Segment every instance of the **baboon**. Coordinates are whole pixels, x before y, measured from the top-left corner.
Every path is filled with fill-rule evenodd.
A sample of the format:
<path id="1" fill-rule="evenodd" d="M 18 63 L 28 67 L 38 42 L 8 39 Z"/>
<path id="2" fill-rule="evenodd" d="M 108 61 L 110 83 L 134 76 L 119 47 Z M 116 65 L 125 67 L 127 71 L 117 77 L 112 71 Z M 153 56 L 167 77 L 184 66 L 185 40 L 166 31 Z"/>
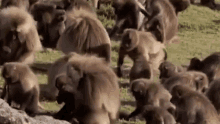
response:
<path id="1" fill-rule="evenodd" d="M 128 116 L 128 120 L 131 118 L 136 116 L 141 113 L 142 107 L 144 107 L 146 105 L 151 105 L 158 106 L 162 107 L 166 109 L 171 109 L 175 110 L 175 106 L 171 103 L 170 104 L 171 95 L 160 83 L 156 83 L 152 81 L 146 79 L 140 78 L 141 79 L 137 79 L 131 82 L 131 91 L 136 100 L 136 109 Z"/>
<path id="2" fill-rule="evenodd" d="M 174 86 L 171 92 L 172 96 L 171 102 L 176 105 L 177 118 L 176 120 L 182 124 L 216 124 L 220 123 L 217 112 L 215 108 L 206 96 L 202 94 L 192 90 L 188 87 L 181 85 L 178 85 Z"/>
<path id="3" fill-rule="evenodd" d="M 129 28 L 135 29 L 139 29 L 143 22 L 144 17 L 149 15 L 142 4 L 136 0 L 114 0 L 112 6 L 113 7 L 115 11 L 116 19 L 115 25 L 112 30 L 109 34 L 110 38 L 114 36 L 116 32 L 117 33 L 123 33 L 124 29 Z"/>
<path id="4" fill-rule="evenodd" d="M 93 7 L 99 9 L 100 9 L 101 3 L 109 4 L 113 1 L 111 0 L 86 0 L 90 2 L 91 2 Z"/>
<path id="5" fill-rule="evenodd" d="M 185 72 L 179 73 L 173 76 L 172 76 L 163 82 L 162 83 L 167 90 L 170 91 L 171 91 L 174 86 L 179 85 L 183 85 L 187 86 L 191 89 L 199 92 L 205 92 L 208 88 L 209 83 L 208 80 L 207 76 L 203 73 L 202 72 L 192 71 L 189 71 Z"/>
<path id="6" fill-rule="evenodd" d="M 202 61 L 196 57 L 195 57 L 190 60 L 190 64 L 188 68 L 188 70 L 193 70 L 200 71 L 206 74 L 209 80 L 210 83 L 211 81 L 220 77 L 220 52 L 216 52 L 214 53 L 213 53 L 207 57 L 203 60 Z"/>
<path id="7" fill-rule="evenodd" d="M 178 13 L 187 9 L 190 5 L 190 0 L 168 0 L 171 2 L 175 9 L 177 16 L 178 14 Z"/>
<path id="8" fill-rule="evenodd" d="M 119 86 L 117 81 L 117 77 L 113 71 L 102 58 L 100 58 L 90 55 L 80 55 L 76 53 L 69 59 L 69 64 L 67 68 L 67 76 L 63 79 L 65 80 L 59 79 L 63 77 L 63 76 L 58 77 L 56 80 L 56 85 L 61 91 L 65 91 L 71 93 L 72 95 L 71 99 L 75 102 L 70 104 L 74 106 L 74 110 L 70 108 L 72 107 L 68 107 L 69 103 L 64 105 L 65 110 L 69 110 L 73 117 L 74 117 L 81 123 L 86 123 L 90 124 L 94 122 L 94 121 L 98 124 L 109 124 L 109 120 L 112 123 L 117 119 L 120 106 L 119 90 Z M 68 114 L 64 112 L 59 115 Z M 102 115 L 104 116 L 102 119 Z"/>
<path id="9" fill-rule="evenodd" d="M 219 115 L 220 113 L 220 96 L 219 98 L 220 94 L 220 79 L 215 79 L 217 80 L 213 80 L 209 87 L 210 88 L 206 91 L 205 95 L 206 93 L 206 95 L 215 107 Z"/>
<path id="10" fill-rule="evenodd" d="M 147 0 L 146 2 L 146 6 L 145 6 L 147 13 L 148 11 L 149 16 L 147 16 L 147 21 L 144 21 L 144 22 L 141 28 L 142 28 L 145 30 L 153 33 L 157 40 L 163 43 L 170 43 L 174 41 L 177 36 L 176 34 L 178 30 L 178 19 L 173 6 L 170 2 L 169 0 Z"/>
<path id="11" fill-rule="evenodd" d="M 202 0 L 200 1 L 201 5 L 207 6 L 212 9 L 216 9 L 217 5 L 216 6 L 215 0 Z"/>
<path id="12" fill-rule="evenodd" d="M 161 62 L 163 62 L 167 57 L 166 51 L 165 51 L 162 49 L 166 47 L 161 43 L 156 41 L 153 36 L 150 32 L 146 32 L 138 31 L 134 29 L 125 29 L 124 33 L 123 34 L 121 44 L 120 43 L 119 56 L 117 66 L 117 74 L 120 78 L 122 75 L 122 71 L 121 73 L 122 68 L 123 60 L 124 62 L 124 57 L 127 55 L 133 60 L 134 64 L 131 71 L 131 78 L 133 81 L 133 73 L 135 78 L 139 78 L 143 76 L 143 78 L 147 78 L 150 79 L 152 74 L 151 69 L 150 69 L 151 67 L 154 71 L 158 71 L 158 68 Z M 144 73 L 142 74 L 141 75 L 142 72 L 145 72 L 146 74 L 144 77 Z M 141 74 L 139 77 L 137 77 L 138 74 Z M 137 73 L 136 76 L 134 73 Z"/>
<path id="13" fill-rule="evenodd" d="M 15 6 L 21 8 L 25 10 L 28 10 L 29 8 L 29 0 L 2 0 L 1 3 L 1 9 L 11 6 Z"/>
<path id="14" fill-rule="evenodd" d="M 14 102 L 20 105 L 20 110 L 21 110 L 25 111 L 28 115 L 33 116 L 34 116 L 38 113 L 39 95 L 40 91 L 37 77 L 36 76 L 31 70 L 28 65 L 22 63 L 14 62 L 8 62 L 10 63 L 6 63 L 3 65 L 2 74 L 3 79 L 4 77 L 5 82 L 3 92 L 1 97 L 3 100 L 6 96 L 6 100 L 7 102 L 11 107 L 11 103 Z"/>
<path id="15" fill-rule="evenodd" d="M 66 22 L 65 10 L 60 9 L 56 9 L 56 5 L 55 4 L 45 3 L 44 2 L 42 3 L 41 2 L 34 4 L 31 8 L 31 10 L 30 10 L 34 18 L 37 22 L 37 26 L 39 35 L 40 35 L 44 38 L 41 41 L 43 46 L 46 47 L 52 48 L 56 48 L 57 42 L 60 36 L 61 36 L 65 29 L 65 20 Z"/>
<path id="16" fill-rule="evenodd" d="M 48 70 L 48 83 L 41 91 L 41 97 L 42 97 L 48 100 L 52 101 L 56 100 L 56 96 L 57 96 L 59 91 L 58 90 L 55 85 L 56 78 L 59 76 L 65 76 L 66 74 L 67 63 L 69 59 L 70 58 L 71 58 L 73 54 L 71 53 L 67 54 L 69 55 L 65 55 L 65 56 L 60 58 L 54 62 Z"/>
<path id="17" fill-rule="evenodd" d="M 151 105 L 147 105 L 143 107 L 142 110 L 142 115 L 145 119 L 147 123 L 145 124 L 177 124 L 175 119 L 172 114 L 171 114 L 165 109 L 164 108 Z"/>
<path id="18" fill-rule="evenodd" d="M 163 84 L 164 80 L 165 80 L 171 77 L 171 76 L 175 76 L 176 74 L 180 72 L 184 72 L 184 69 L 182 67 L 178 66 L 176 66 L 169 61 L 165 61 L 161 63 L 159 67 L 160 72 L 160 76 L 159 77 L 162 81 Z"/>
<path id="19" fill-rule="evenodd" d="M 111 62 L 111 44 L 110 39 L 106 30 L 98 19 L 91 14 L 84 10 L 79 10 L 73 13 L 69 12 L 66 13 L 67 15 L 66 29 L 59 39 L 57 45 L 57 49 L 61 50 L 63 53 L 67 54 L 70 52 L 97 54 L 99 57 L 105 58 L 106 62 L 109 63 Z"/>
<path id="20" fill-rule="evenodd" d="M 6 62 L 18 61 L 26 64 L 30 64 L 34 62 L 35 51 L 36 52 L 42 50 L 42 46 L 35 25 L 34 21 L 32 17 L 29 13 L 22 9 L 20 9 L 16 7 L 8 7 L 6 8 L 1 10 L 0 13 L 0 57 L 1 59 L 0 64 L 4 64 Z"/>

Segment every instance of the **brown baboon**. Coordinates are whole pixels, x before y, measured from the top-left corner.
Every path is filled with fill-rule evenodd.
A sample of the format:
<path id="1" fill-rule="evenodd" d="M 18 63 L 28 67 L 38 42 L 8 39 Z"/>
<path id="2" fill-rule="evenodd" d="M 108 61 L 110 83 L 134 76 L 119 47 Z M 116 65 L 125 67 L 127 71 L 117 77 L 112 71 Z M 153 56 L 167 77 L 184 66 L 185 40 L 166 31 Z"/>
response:
<path id="1" fill-rule="evenodd" d="M 62 57 L 54 62 L 48 70 L 48 85 L 45 86 L 41 91 L 41 97 L 48 99 L 46 100 L 50 100 L 52 101 L 56 100 L 56 96 L 57 96 L 59 91 L 58 90 L 55 85 L 56 78 L 59 76 L 65 76 L 66 74 L 67 63 L 69 59 L 70 57 L 71 59 L 72 53 L 71 53 L 67 55 L 63 57 Z"/>
<path id="2" fill-rule="evenodd" d="M 208 88 L 209 83 L 208 80 L 207 76 L 203 73 L 202 72 L 192 71 L 186 71 L 188 72 L 184 72 L 176 74 L 173 76 L 172 76 L 164 81 L 163 84 L 166 89 L 168 89 L 168 91 L 171 91 L 174 86 L 179 85 L 183 85 L 187 86 L 191 89 L 199 92 L 205 92 Z"/>
<path id="3" fill-rule="evenodd" d="M 56 85 L 59 90 L 60 91 L 72 94 L 71 97 L 67 99 L 72 99 L 72 102 L 66 103 L 62 109 L 60 110 L 59 115 L 55 115 L 58 119 L 63 115 L 73 115 L 69 118 L 74 117 L 81 123 L 85 123 L 90 124 L 95 121 L 98 124 L 109 124 L 109 120 L 111 123 L 117 119 L 118 113 L 120 106 L 119 90 L 119 86 L 117 81 L 117 77 L 113 71 L 106 63 L 103 59 L 94 56 L 88 55 L 80 55 L 76 53 L 69 59 L 69 64 L 67 68 L 67 76 L 61 76 L 56 79 Z M 65 113 L 68 109 L 69 113 Z M 108 114 L 109 118 L 106 118 Z M 103 114 L 104 118 L 101 117 Z"/>
<path id="4" fill-rule="evenodd" d="M 14 6 L 27 10 L 29 9 L 29 0 L 2 0 L 1 3 L 1 8 L 5 8 L 10 6 Z"/>
<path id="5" fill-rule="evenodd" d="M 207 6 L 212 9 L 216 9 L 217 5 L 216 6 L 215 0 L 201 0 L 200 3 L 205 6 Z"/>
<path id="6" fill-rule="evenodd" d="M 67 15 L 66 28 L 64 32 L 59 39 L 57 44 L 57 48 L 66 54 L 71 53 L 69 52 L 86 53 L 95 54 L 103 58 L 109 63 L 110 63 L 111 59 L 111 44 L 110 39 L 106 30 L 98 19 L 91 14 L 84 10 L 79 10 L 72 13 L 67 11 Z"/>
<path id="7" fill-rule="evenodd" d="M 205 95 L 192 90 L 188 87 L 181 85 L 178 85 L 174 86 L 171 92 L 172 96 L 171 102 L 176 105 L 177 118 L 176 120 L 182 124 L 216 124 L 220 123 L 217 112 L 215 108 L 209 100 Z"/>
<path id="8" fill-rule="evenodd" d="M 190 0 L 168 0 L 171 2 L 175 9 L 177 16 L 178 14 L 178 13 L 187 9 L 190 5 Z"/>
<path id="9" fill-rule="evenodd" d="M 178 19 L 173 6 L 170 2 L 169 0 L 147 0 L 146 3 L 146 7 L 145 5 L 146 11 L 150 14 L 147 18 L 149 19 L 147 21 L 143 23 L 142 28 L 154 34 L 157 40 L 163 43 L 171 43 L 177 36 L 176 34 L 178 30 Z"/>
<path id="10" fill-rule="evenodd" d="M 10 106 L 12 102 L 14 102 L 20 105 L 20 109 L 24 111 L 29 115 L 31 116 L 35 116 L 38 112 L 39 96 L 40 91 L 37 77 L 36 76 L 31 70 L 28 65 L 22 63 L 14 62 L 9 62 L 11 63 L 6 63 L 3 65 L 2 74 L 3 79 L 4 77 L 5 82 L 2 96 L 0 97 L 3 99 L 6 97 L 7 102 Z"/>
<path id="11" fill-rule="evenodd" d="M 162 81 L 161 80 L 162 84 L 164 81 L 172 76 L 175 76 L 177 73 L 185 71 L 184 70 L 182 67 L 178 66 L 176 66 L 169 61 L 165 61 L 161 63 L 159 67 L 160 72 L 160 76 L 159 77 Z"/>
<path id="12" fill-rule="evenodd" d="M 171 114 L 165 109 L 164 108 L 151 105 L 147 105 L 143 107 L 142 110 L 142 115 L 145 119 L 147 123 L 145 124 L 177 124 L 175 119 L 172 114 Z"/>
<path id="13" fill-rule="evenodd" d="M 206 74 L 209 80 L 210 83 L 211 81 L 216 79 L 220 77 L 220 52 L 216 52 L 214 53 L 213 53 L 207 57 L 203 60 L 202 61 L 196 57 L 192 58 L 190 62 L 190 64 L 188 68 L 188 70 L 193 70 L 200 71 Z"/>
<path id="14" fill-rule="evenodd" d="M 43 46 L 45 47 L 56 48 L 57 42 L 59 38 L 63 32 L 65 28 L 65 20 L 66 22 L 65 10 L 60 9 L 56 9 L 56 5 L 48 2 L 48 3 L 44 2 L 39 2 L 33 5 L 30 10 L 34 18 L 37 22 L 38 32 L 43 38 L 41 41 Z"/>
<path id="15" fill-rule="evenodd" d="M 208 90 L 206 91 L 206 95 L 215 107 L 219 115 L 220 113 L 220 79 L 215 79 L 217 80 L 213 80 L 210 85 Z"/>
<path id="16" fill-rule="evenodd" d="M 151 105 L 158 106 L 162 107 L 166 109 L 171 109 L 175 110 L 175 106 L 171 103 L 170 104 L 171 95 L 160 83 L 156 83 L 152 81 L 146 79 L 140 78 L 142 79 L 137 79 L 131 82 L 131 91 L 136 100 L 136 107 L 135 111 L 134 111 L 129 115 L 128 119 L 136 116 L 141 113 L 142 107 L 144 107 L 146 105 Z"/>
<path id="17" fill-rule="evenodd" d="M 126 28 L 139 29 L 141 26 L 143 22 L 145 16 L 147 16 L 148 18 L 149 15 L 145 10 L 144 6 L 139 2 L 136 0 L 114 0 L 112 5 L 115 10 L 116 20 L 115 26 L 113 28 L 109 35 L 111 37 L 113 37 L 115 33 L 122 33 Z"/>
<path id="18" fill-rule="evenodd" d="M 126 29 L 123 34 L 122 39 L 122 40 L 119 51 L 119 56 L 117 66 L 118 64 L 117 70 L 117 74 L 120 78 L 122 76 L 121 69 L 122 71 L 122 66 L 124 58 L 127 55 L 133 60 L 134 64 L 131 71 L 131 75 L 130 75 L 132 80 L 136 78 L 146 78 L 150 79 L 152 75 L 152 72 L 150 68 L 151 68 L 155 71 L 158 71 L 158 68 L 161 62 L 162 62 L 167 59 L 166 51 L 163 50 L 164 46 L 162 43 L 156 41 L 152 34 L 150 32 L 146 32 L 138 31 L 134 29 Z M 142 74 L 141 75 L 142 72 L 147 74 L 146 75 Z"/>
<path id="19" fill-rule="evenodd" d="M 34 62 L 35 51 L 36 52 L 42 50 L 42 46 L 40 42 L 39 35 L 38 35 L 34 20 L 30 14 L 24 10 L 16 7 L 8 7 L 6 8 L 1 10 L 0 13 L 0 48 L 0 64 L 2 64 L 6 62 L 18 61 L 26 64 L 30 64 Z"/>

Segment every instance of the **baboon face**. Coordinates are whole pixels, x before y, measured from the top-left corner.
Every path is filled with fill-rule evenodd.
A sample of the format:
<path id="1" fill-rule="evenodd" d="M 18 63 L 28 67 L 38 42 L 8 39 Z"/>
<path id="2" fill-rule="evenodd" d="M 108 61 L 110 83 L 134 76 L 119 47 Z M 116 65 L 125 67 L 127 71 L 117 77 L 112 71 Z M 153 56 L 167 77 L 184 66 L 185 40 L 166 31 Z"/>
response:
<path id="1" fill-rule="evenodd" d="M 191 59 L 190 64 L 188 68 L 188 70 L 200 70 L 202 65 L 201 61 L 197 58 L 195 57 Z"/>
<path id="2" fill-rule="evenodd" d="M 175 105 L 180 105 L 181 101 L 181 97 L 183 96 L 186 91 L 187 93 L 188 87 L 180 85 L 175 85 L 177 86 L 174 86 L 171 92 L 172 97 L 170 101 Z"/>
<path id="3" fill-rule="evenodd" d="M 25 44 L 25 37 L 22 33 L 12 30 L 9 31 L 5 30 L 4 34 L 3 32 L 0 38 L 0 42 L 1 46 L 0 50 L 1 52 L 1 58 L 6 59 L 6 60 L 15 57 L 16 53 L 17 53 L 19 48 L 23 45 Z"/>
<path id="4" fill-rule="evenodd" d="M 16 65 L 5 63 L 3 67 L 2 73 L 2 77 L 6 80 L 8 84 L 13 83 L 17 83 L 15 82 L 19 81 L 19 77 L 18 74 L 19 76 L 18 72 L 16 72 L 17 67 L 16 66 Z"/>
<path id="5" fill-rule="evenodd" d="M 208 88 L 208 79 L 206 75 L 205 74 L 203 75 L 199 74 L 195 74 L 195 78 L 194 78 L 196 89 L 197 91 L 201 92 L 205 92 Z"/>
<path id="6" fill-rule="evenodd" d="M 160 77 L 160 79 L 164 77 L 165 78 L 170 77 L 168 75 L 173 72 L 175 72 L 176 68 L 172 63 L 166 61 L 162 63 L 161 63 L 159 67 L 160 73 L 159 79 Z"/>

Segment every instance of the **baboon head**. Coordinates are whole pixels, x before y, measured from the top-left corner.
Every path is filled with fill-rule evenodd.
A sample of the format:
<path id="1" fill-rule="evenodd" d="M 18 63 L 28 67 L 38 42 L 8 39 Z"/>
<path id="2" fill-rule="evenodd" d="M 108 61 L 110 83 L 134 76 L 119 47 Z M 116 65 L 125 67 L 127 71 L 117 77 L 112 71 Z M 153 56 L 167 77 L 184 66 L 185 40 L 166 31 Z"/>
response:
<path id="1" fill-rule="evenodd" d="M 160 79 L 163 78 L 168 78 L 174 73 L 178 71 L 175 65 L 174 66 L 171 62 L 165 61 L 161 63 L 159 67 L 160 73 L 159 79 L 160 77 Z"/>
<path id="2" fill-rule="evenodd" d="M 3 66 L 2 72 L 2 76 L 6 81 L 7 79 L 7 83 L 11 84 L 9 83 L 15 83 L 19 81 L 19 72 L 16 70 L 18 69 L 16 64 L 13 63 L 15 62 L 11 63 L 5 63 Z"/>
<path id="3" fill-rule="evenodd" d="M 131 51 L 132 50 L 138 45 L 139 41 L 138 35 L 136 31 L 133 29 L 128 29 L 124 30 L 124 32 L 122 38 L 121 46 L 127 51 Z"/>
<path id="4" fill-rule="evenodd" d="M 203 93 L 207 90 L 209 86 L 208 87 L 209 84 L 208 77 L 206 76 L 207 75 L 201 72 L 196 72 L 191 74 L 195 75 L 192 77 L 195 79 L 193 79 L 195 83 L 196 91 L 203 92 Z"/>
<path id="5" fill-rule="evenodd" d="M 190 64 L 188 68 L 188 70 L 200 70 L 202 67 L 202 62 L 196 57 L 195 57 L 190 60 Z"/>

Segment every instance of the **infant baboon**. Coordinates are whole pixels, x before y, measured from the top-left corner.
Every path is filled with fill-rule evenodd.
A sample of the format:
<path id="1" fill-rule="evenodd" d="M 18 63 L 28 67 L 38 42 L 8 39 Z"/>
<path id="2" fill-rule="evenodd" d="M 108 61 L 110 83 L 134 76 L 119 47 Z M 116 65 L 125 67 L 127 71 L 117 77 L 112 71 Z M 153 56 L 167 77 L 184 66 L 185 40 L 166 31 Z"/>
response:
<path id="1" fill-rule="evenodd" d="M 67 63 L 69 59 L 70 58 L 71 58 L 73 54 L 71 53 L 69 53 L 69 54 L 63 57 L 62 57 L 54 62 L 48 70 L 48 85 L 45 86 L 41 91 L 41 97 L 46 99 L 52 101 L 56 100 L 56 96 L 57 96 L 59 91 L 58 90 L 55 85 L 56 81 L 55 83 L 57 77 L 62 75 L 65 76 L 66 74 Z"/>
<path id="2" fill-rule="evenodd" d="M 51 3 L 44 3 L 44 0 L 43 2 L 39 2 L 33 5 L 30 10 L 34 18 L 37 22 L 38 32 L 43 38 L 41 41 L 43 46 L 45 47 L 56 48 L 57 42 L 60 36 L 61 36 L 65 29 L 65 20 L 66 22 L 65 10 L 60 9 L 56 9 L 56 5 Z"/>
<path id="3" fill-rule="evenodd" d="M 25 10 L 28 10 L 29 8 L 29 0 L 2 0 L 1 3 L 1 9 L 6 8 L 10 6 L 15 6 Z"/>
<path id="4" fill-rule="evenodd" d="M 12 102 L 14 102 L 20 105 L 20 109 L 24 111 L 29 115 L 31 116 L 35 116 L 38 112 L 39 96 L 40 91 L 37 77 L 36 76 L 31 70 L 28 65 L 22 63 L 14 62 L 9 62 L 11 63 L 6 63 L 3 65 L 2 74 L 3 79 L 4 77 L 5 82 L 3 92 L 1 97 L 3 100 L 6 96 L 6 100 L 9 105 L 11 105 Z"/>
<path id="5" fill-rule="evenodd" d="M 191 89 L 199 92 L 205 92 L 208 88 L 209 83 L 208 80 L 207 76 L 203 73 L 202 72 L 192 71 L 186 71 L 188 72 L 184 72 L 176 74 L 167 79 L 163 82 L 162 82 L 165 88 L 169 91 L 171 91 L 174 86 L 179 85 L 183 85 L 187 86 Z"/>
<path id="6" fill-rule="evenodd" d="M 165 46 L 161 43 L 156 41 L 151 33 L 149 32 L 138 31 L 134 29 L 126 29 L 123 34 L 121 43 L 119 51 L 119 56 L 117 66 L 118 64 L 117 70 L 117 74 L 120 78 L 122 75 L 122 71 L 121 73 L 122 68 L 123 60 L 124 62 L 124 57 L 127 55 L 133 60 L 134 64 L 132 68 L 132 69 L 131 74 L 130 76 L 133 77 L 133 74 L 137 73 L 136 75 L 140 74 L 143 72 L 141 71 L 146 72 L 146 75 L 141 78 L 146 78 L 150 79 L 152 74 L 151 69 L 151 67 L 154 71 L 158 71 L 158 70 L 160 63 L 166 60 L 167 56 L 165 51 L 163 50 Z M 135 69 L 135 67 L 139 68 L 141 69 Z M 136 72 L 132 72 L 134 70 L 138 71 Z M 134 79 L 132 78 L 131 78 L 132 80 Z"/>
<path id="7" fill-rule="evenodd" d="M 106 30 L 98 19 L 91 14 L 84 10 L 76 10 L 74 13 L 68 12 L 67 13 L 66 29 L 59 39 L 57 44 L 57 48 L 66 54 L 71 53 L 69 52 L 86 53 L 95 54 L 103 58 L 109 63 L 111 62 L 111 44 L 110 39 Z"/>
<path id="8" fill-rule="evenodd" d="M 172 114 L 171 114 L 165 109 L 164 108 L 151 105 L 147 105 L 143 107 L 142 110 L 142 115 L 145 119 L 147 123 L 145 124 L 177 124 L 175 119 L 174 118 Z"/>
<path id="9" fill-rule="evenodd" d="M 144 107 L 146 105 L 151 105 L 165 108 L 166 109 L 171 109 L 175 110 L 175 106 L 171 103 L 170 104 L 171 95 L 160 83 L 156 83 L 152 81 L 146 79 L 140 78 L 142 79 L 137 79 L 131 82 L 131 91 L 136 100 L 136 107 L 135 111 L 134 111 L 129 115 L 128 119 L 133 117 L 136 116 L 141 113 L 142 107 Z"/>
<path id="10" fill-rule="evenodd" d="M 73 103 L 71 102 L 72 107 L 67 107 L 71 103 L 66 103 L 63 107 L 70 111 L 70 113 L 66 113 L 58 112 L 62 117 L 63 114 L 67 114 L 71 115 L 77 119 L 80 123 L 93 124 L 95 120 L 96 124 L 107 124 L 112 123 L 117 120 L 119 108 L 120 108 L 119 90 L 119 86 L 117 81 L 117 77 L 113 71 L 106 63 L 103 59 L 94 56 L 88 55 L 80 55 L 76 53 L 69 59 L 69 64 L 67 68 L 67 76 L 61 76 L 56 79 L 56 85 L 58 89 L 63 92 L 67 92 L 72 94 L 72 97 L 67 99 L 72 99 Z M 58 118 L 59 120 L 59 116 L 55 116 Z M 102 115 L 104 116 L 102 119 Z"/>
<path id="11" fill-rule="evenodd" d="M 182 124 L 216 124 L 220 123 L 217 112 L 215 108 L 206 96 L 202 94 L 192 90 L 188 87 L 181 85 L 177 85 L 175 86 L 174 86 L 171 92 L 172 96 L 171 102 L 176 105 L 177 117 L 177 122 L 179 122 Z"/>
<path id="12" fill-rule="evenodd" d="M 169 0 L 147 0 L 146 3 L 146 7 L 145 5 L 146 10 L 149 14 L 148 19 L 147 21 L 143 23 L 143 29 L 145 29 L 147 31 L 152 32 L 155 36 L 157 40 L 163 43 L 169 43 L 173 41 L 177 36 L 176 34 L 178 30 L 178 19 L 173 6 L 170 2 Z"/>
<path id="13" fill-rule="evenodd" d="M 0 60 L 0 64 L 4 64 L 6 62 L 18 61 L 26 64 L 30 64 L 34 62 L 35 51 L 36 52 L 42 50 L 42 46 L 35 26 L 35 23 L 32 17 L 29 13 L 22 9 L 20 9 L 16 7 L 8 7 L 6 8 L 1 10 L 0 13 Z"/>
<path id="14" fill-rule="evenodd" d="M 188 68 L 188 70 L 193 70 L 200 71 L 206 74 L 209 80 L 210 83 L 211 81 L 216 79 L 220 77 L 220 52 L 216 52 L 214 53 L 213 53 L 207 57 L 203 60 L 202 61 L 196 57 L 192 58 L 190 62 L 190 64 Z"/>
<path id="15" fill-rule="evenodd" d="M 208 90 L 206 91 L 206 95 L 215 107 L 219 115 L 220 113 L 220 79 L 215 79 L 217 80 L 213 80 L 210 85 Z"/>

